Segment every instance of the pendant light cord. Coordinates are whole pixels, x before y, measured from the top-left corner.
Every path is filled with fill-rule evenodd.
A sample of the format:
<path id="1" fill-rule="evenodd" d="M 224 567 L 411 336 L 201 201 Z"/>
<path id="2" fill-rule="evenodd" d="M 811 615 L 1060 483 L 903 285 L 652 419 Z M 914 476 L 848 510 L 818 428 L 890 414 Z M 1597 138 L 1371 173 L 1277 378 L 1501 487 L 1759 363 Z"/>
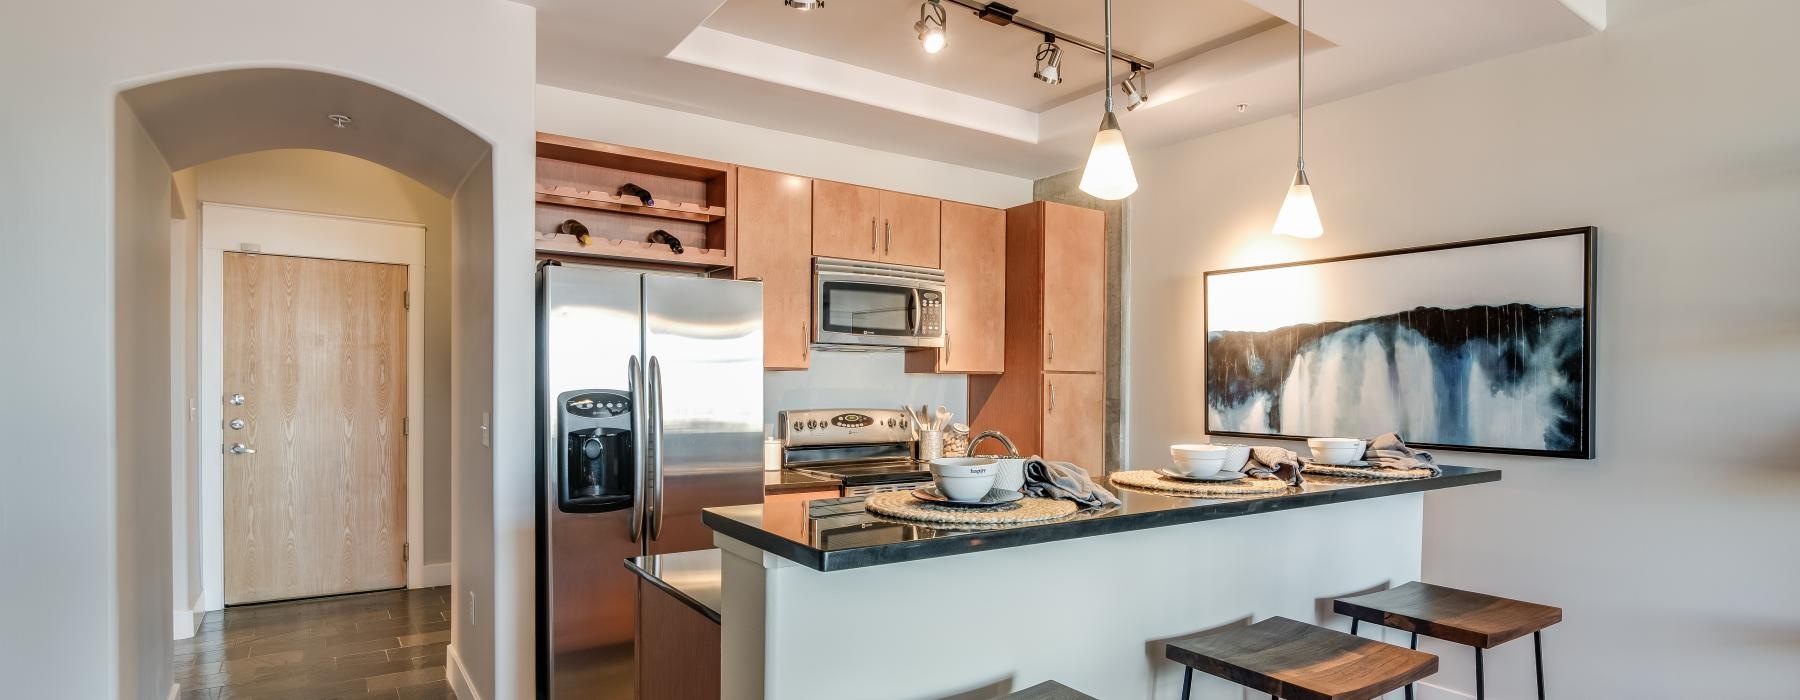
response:
<path id="1" fill-rule="evenodd" d="M 1297 90 L 1298 126 L 1297 147 L 1297 170 L 1304 171 L 1304 143 L 1305 137 L 1304 114 L 1304 91 L 1305 11 L 1306 0 L 1298 0 L 1298 51 Z"/>
<path id="2" fill-rule="evenodd" d="M 1106 59 L 1105 111 L 1109 113 L 1113 112 L 1114 103 L 1112 94 L 1114 89 L 1113 76 L 1112 27 L 1112 5 L 1111 0 L 1106 0 L 1104 7 L 1105 11 L 1104 28 Z"/>

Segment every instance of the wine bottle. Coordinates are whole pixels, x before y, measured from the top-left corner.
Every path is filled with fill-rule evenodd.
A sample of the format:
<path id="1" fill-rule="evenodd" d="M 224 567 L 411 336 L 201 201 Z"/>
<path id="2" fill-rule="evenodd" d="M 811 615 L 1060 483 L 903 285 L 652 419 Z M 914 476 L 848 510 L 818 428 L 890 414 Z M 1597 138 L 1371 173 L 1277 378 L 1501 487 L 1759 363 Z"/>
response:
<path id="1" fill-rule="evenodd" d="M 631 196 L 639 198 L 645 206 L 654 206 L 655 202 L 650 192 L 641 186 L 629 182 L 620 186 L 616 194 L 619 196 Z"/>
<path id="2" fill-rule="evenodd" d="M 684 250 L 682 244 L 676 237 L 664 230 L 658 229 L 649 234 L 649 241 L 655 243 L 665 243 L 674 254 L 683 254 Z"/>

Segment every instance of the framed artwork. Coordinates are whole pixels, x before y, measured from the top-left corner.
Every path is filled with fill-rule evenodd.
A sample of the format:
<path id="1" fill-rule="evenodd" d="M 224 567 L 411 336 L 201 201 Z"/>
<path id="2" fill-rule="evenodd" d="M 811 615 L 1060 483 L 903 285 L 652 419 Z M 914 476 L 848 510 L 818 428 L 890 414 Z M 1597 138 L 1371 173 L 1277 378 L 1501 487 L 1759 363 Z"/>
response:
<path id="1" fill-rule="evenodd" d="M 1205 373 L 1206 431 L 1213 435 L 1297 439 L 1322 436 L 1369 437 L 1393 430 L 1411 445 L 1457 450 L 1592 459 L 1595 325 L 1594 264 L 1596 229 L 1586 227 L 1205 273 Z"/>

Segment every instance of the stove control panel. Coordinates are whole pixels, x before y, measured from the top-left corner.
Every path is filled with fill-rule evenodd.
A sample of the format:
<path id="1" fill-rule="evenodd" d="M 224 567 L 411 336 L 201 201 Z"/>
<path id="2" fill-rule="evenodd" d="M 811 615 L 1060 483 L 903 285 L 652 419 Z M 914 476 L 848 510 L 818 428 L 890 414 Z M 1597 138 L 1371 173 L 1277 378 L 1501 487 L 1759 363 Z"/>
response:
<path id="1" fill-rule="evenodd" d="M 895 409 L 809 409 L 778 412 L 779 434 L 784 447 L 895 443 L 915 441 L 911 417 L 904 411 Z"/>

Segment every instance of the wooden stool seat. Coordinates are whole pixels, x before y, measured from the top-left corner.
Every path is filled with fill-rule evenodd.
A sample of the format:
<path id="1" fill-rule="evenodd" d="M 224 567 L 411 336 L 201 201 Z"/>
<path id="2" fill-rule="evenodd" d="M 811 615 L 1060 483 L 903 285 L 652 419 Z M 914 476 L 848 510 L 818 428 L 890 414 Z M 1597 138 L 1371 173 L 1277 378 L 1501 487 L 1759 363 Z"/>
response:
<path id="1" fill-rule="evenodd" d="M 1168 643 L 1166 657 L 1188 667 L 1189 679 L 1194 669 L 1282 698 L 1292 700 L 1368 700 L 1436 673 L 1439 664 L 1436 656 L 1284 618 L 1273 617 L 1246 627 L 1222 630 Z"/>
<path id="2" fill-rule="evenodd" d="M 1385 591 L 1334 600 L 1334 612 L 1359 620 L 1479 648 L 1487 649 L 1541 630 L 1562 621 L 1562 612 L 1559 608 L 1418 582 L 1412 582 Z"/>
<path id="3" fill-rule="evenodd" d="M 1036 685 L 1004 695 L 1000 700 L 1097 700 L 1096 698 L 1072 689 L 1055 681 L 1046 681 Z"/>

